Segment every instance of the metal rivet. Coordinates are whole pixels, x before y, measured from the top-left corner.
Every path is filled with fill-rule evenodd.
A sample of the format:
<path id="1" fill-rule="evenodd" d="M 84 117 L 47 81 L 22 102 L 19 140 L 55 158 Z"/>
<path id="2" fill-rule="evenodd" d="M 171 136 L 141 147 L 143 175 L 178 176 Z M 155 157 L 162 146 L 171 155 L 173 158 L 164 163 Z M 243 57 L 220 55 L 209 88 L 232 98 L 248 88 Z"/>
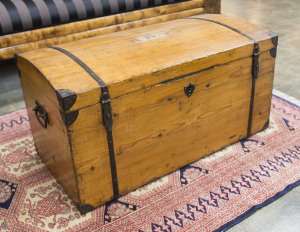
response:
<path id="1" fill-rule="evenodd" d="M 209 81 L 206 85 L 206 87 L 209 87 L 210 85 Z"/>
<path id="2" fill-rule="evenodd" d="M 172 100 L 172 96 L 169 96 L 168 99 L 168 101 L 171 101 Z"/>

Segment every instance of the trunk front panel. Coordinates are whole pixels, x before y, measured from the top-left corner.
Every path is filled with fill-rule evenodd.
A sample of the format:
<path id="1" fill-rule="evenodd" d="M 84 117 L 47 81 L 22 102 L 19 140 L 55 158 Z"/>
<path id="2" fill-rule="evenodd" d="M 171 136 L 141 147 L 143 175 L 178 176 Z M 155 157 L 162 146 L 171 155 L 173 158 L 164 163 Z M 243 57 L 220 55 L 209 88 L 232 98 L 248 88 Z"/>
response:
<path id="1" fill-rule="evenodd" d="M 123 195 L 161 176 L 171 172 L 204 156 L 212 153 L 247 136 L 251 92 L 252 68 L 252 56 L 223 65 L 222 65 L 171 81 L 159 84 L 143 90 L 112 99 L 113 127 L 113 134 L 118 181 L 120 194 Z M 97 104 L 80 110 L 77 120 L 69 128 L 74 132 L 71 136 L 74 164 L 76 169 L 79 192 L 82 202 L 95 206 L 105 203 L 113 198 L 113 194 L 108 150 L 105 127 L 102 122 L 101 105 Z M 254 97 L 254 110 L 252 128 L 252 133 L 262 130 L 268 119 L 275 60 L 268 51 L 261 54 L 260 61 L 261 67 Z M 195 85 L 195 90 L 189 98 L 185 93 L 183 88 L 191 83 Z"/>
<path id="2" fill-rule="evenodd" d="M 126 193 L 159 177 L 188 164 L 223 147 L 238 141 L 247 136 L 251 91 L 252 69 L 252 56 L 210 69 L 169 83 L 161 84 L 113 100 L 111 105 L 115 116 L 113 130 L 119 187 L 121 195 Z M 260 85 L 256 87 L 257 93 L 255 99 L 255 114 L 260 115 L 254 117 L 253 126 L 256 131 L 262 129 L 269 116 L 263 106 L 268 105 L 271 94 L 270 86 L 272 85 L 272 81 L 265 86 Z M 260 76 L 269 80 L 273 78 L 272 66 L 274 58 L 270 57 L 269 52 L 261 54 L 261 62 L 265 65 L 261 65 Z M 195 85 L 195 90 L 189 98 L 185 93 L 184 87 L 191 83 Z"/>

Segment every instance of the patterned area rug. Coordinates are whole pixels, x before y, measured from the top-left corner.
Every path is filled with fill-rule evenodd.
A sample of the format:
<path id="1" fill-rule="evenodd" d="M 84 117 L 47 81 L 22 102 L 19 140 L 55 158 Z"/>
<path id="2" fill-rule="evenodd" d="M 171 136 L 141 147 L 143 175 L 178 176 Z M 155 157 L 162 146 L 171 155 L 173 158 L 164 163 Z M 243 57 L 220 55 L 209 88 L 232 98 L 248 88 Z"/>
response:
<path id="1" fill-rule="evenodd" d="M 35 150 L 25 109 L 0 116 L 0 231 L 157 231 L 223 231 L 249 216 L 257 209 L 275 200 L 292 188 L 300 184 L 300 107 L 274 95 L 272 103 L 270 127 L 266 130 L 196 162 L 101 207 L 91 213 L 81 216 L 74 205 L 69 199 L 61 187 L 42 163 Z"/>

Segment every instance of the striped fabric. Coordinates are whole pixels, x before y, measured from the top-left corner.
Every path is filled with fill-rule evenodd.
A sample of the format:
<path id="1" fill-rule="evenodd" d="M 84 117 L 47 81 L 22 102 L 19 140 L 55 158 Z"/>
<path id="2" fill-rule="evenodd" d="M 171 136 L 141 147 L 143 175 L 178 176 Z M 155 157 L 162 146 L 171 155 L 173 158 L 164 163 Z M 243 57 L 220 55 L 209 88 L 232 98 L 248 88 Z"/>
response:
<path id="1" fill-rule="evenodd" d="M 0 35 L 4 35 L 29 30 L 66 23 L 92 18 L 142 9 L 144 8 L 162 5 L 185 1 L 186 0 L 0 0 Z"/>

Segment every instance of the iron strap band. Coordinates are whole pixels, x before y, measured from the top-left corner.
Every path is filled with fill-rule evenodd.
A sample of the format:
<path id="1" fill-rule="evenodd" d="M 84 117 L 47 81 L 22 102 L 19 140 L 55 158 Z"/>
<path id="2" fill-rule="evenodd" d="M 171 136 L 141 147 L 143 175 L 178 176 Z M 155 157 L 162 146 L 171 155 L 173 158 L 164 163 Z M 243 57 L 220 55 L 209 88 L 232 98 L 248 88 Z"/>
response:
<path id="1" fill-rule="evenodd" d="M 99 85 L 101 88 L 101 93 L 100 102 L 102 106 L 102 111 L 103 123 L 106 128 L 109 153 L 111 170 L 114 198 L 118 198 L 119 196 L 117 173 L 116 165 L 114 148 L 112 130 L 112 122 L 113 124 L 111 109 L 111 101 L 109 92 L 107 86 L 103 80 L 97 75 L 82 61 L 77 57 L 68 51 L 62 48 L 53 46 L 49 48 L 51 48 L 59 51 L 63 53 L 69 57 L 82 67 Z"/>
<path id="2" fill-rule="evenodd" d="M 239 30 L 228 25 L 214 20 L 203 18 L 194 18 L 190 17 L 192 18 L 185 18 L 188 19 L 194 19 L 207 21 L 218 24 L 222 26 L 226 27 L 243 36 L 249 39 L 253 42 L 254 42 L 253 55 L 252 74 L 252 81 L 251 94 L 250 105 L 248 122 L 247 135 L 248 138 L 251 134 L 252 122 L 253 114 L 254 98 L 255 90 L 255 86 L 256 78 L 258 77 L 259 67 L 259 57 L 260 53 L 259 48 L 258 41 L 246 34 Z"/>

